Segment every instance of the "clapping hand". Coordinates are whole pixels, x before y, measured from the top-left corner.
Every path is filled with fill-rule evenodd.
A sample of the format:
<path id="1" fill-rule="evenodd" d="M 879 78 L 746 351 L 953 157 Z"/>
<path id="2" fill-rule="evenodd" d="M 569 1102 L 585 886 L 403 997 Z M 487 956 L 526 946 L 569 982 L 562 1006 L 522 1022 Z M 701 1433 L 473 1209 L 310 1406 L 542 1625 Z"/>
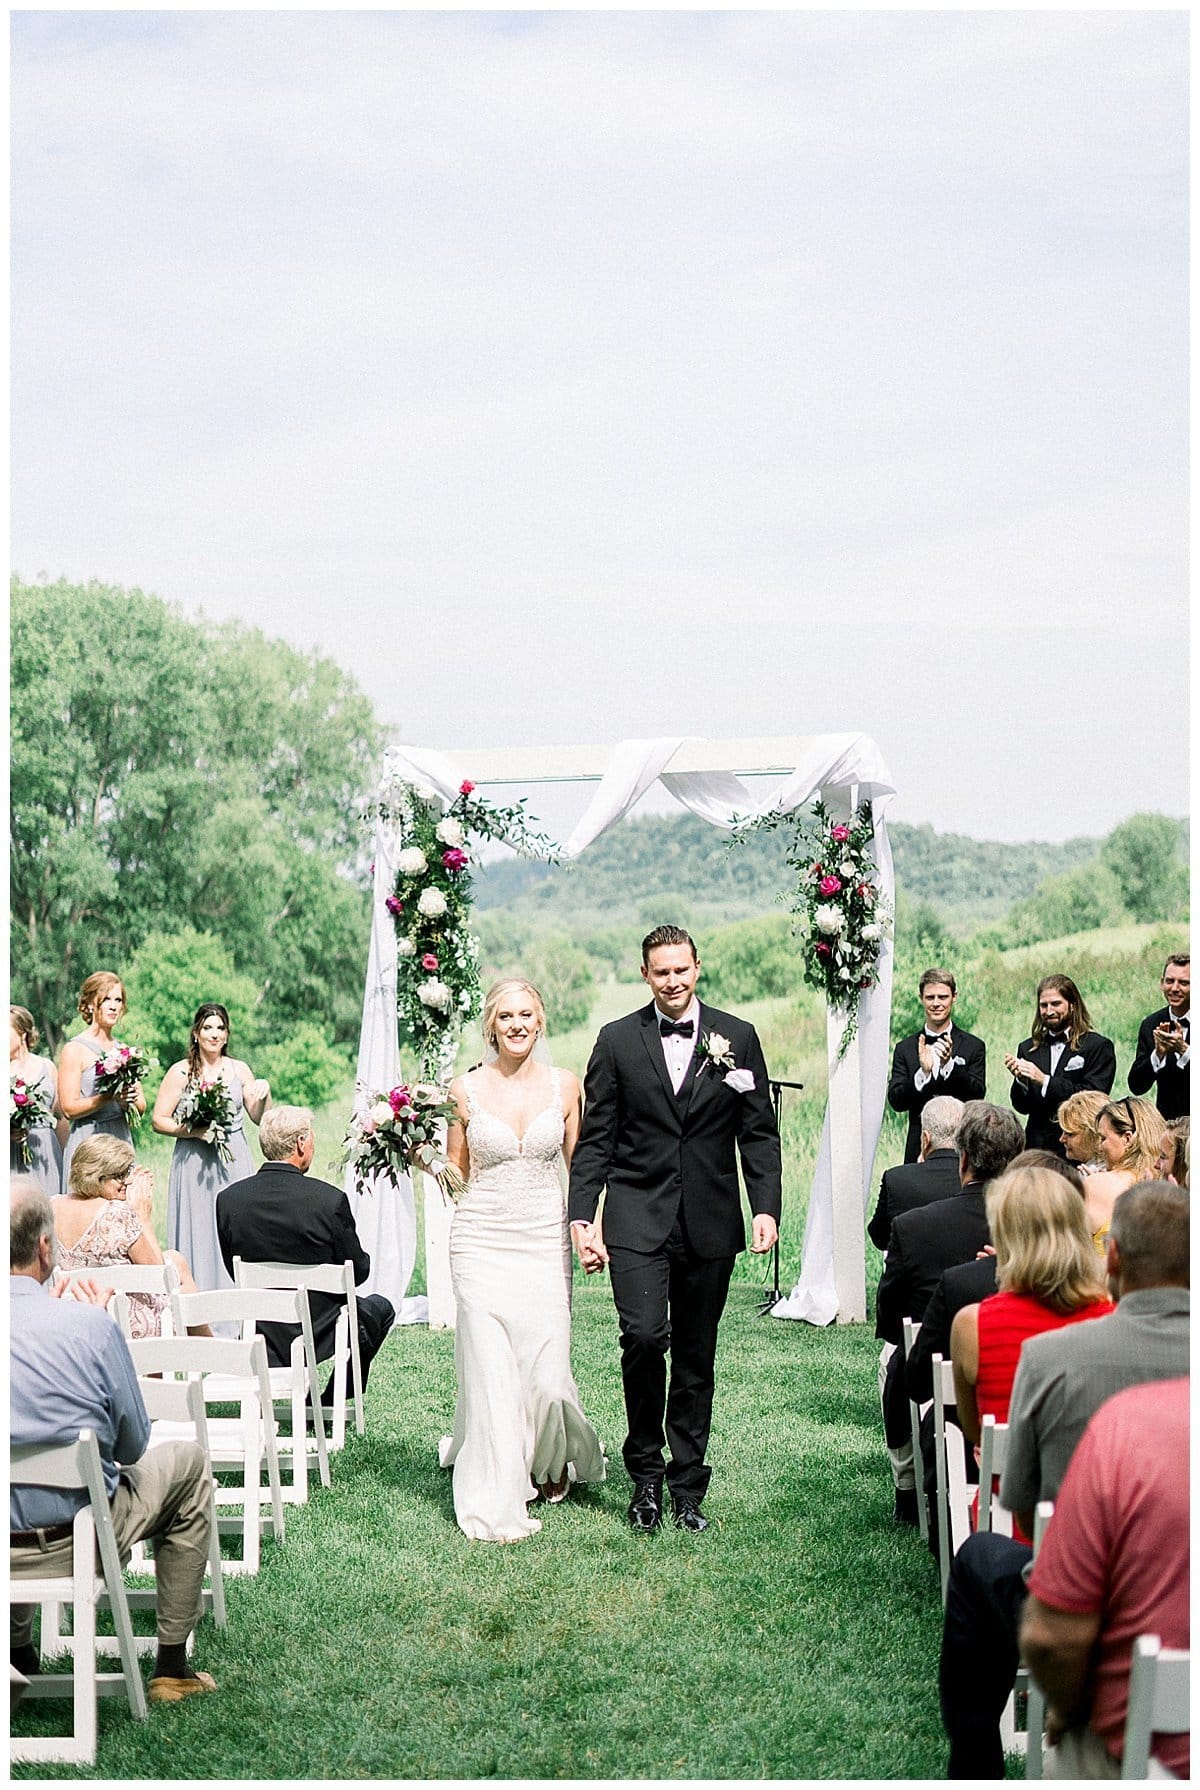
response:
<path id="1" fill-rule="evenodd" d="M 1162 1056 L 1180 1053 L 1184 1044 L 1183 1028 L 1168 1019 L 1155 1028 L 1153 1033 L 1156 1051 Z"/>
<path id="2" fill-rule="evenodd" d="M 1019 1058 L 1011 1054 L 1006 1054 L 1004 1060 L 1006 1066 L 1014 1079 L 1040 1084 L 1048 1079 L 1045 1073 L 1036 1065 L 1028 1060 Z"/>
<path id="3" fill-rule="evenodd" d="M 48 1290 L 51 1297 L 105 1307 L 111 1299 L 113 1288 L 103 1286 L 94 1279 L 82 1278 L 66 1278 L 51 1283 Z"/>
<path id="4" fill-rule="evenodd" d="M 131 1171 L 126 1190 L 126 1201 L 135 1211 L 145 1224 L 151 1220 L 153 1196 L 153 1173 L 148 1167 L 138 1166 Z"/>

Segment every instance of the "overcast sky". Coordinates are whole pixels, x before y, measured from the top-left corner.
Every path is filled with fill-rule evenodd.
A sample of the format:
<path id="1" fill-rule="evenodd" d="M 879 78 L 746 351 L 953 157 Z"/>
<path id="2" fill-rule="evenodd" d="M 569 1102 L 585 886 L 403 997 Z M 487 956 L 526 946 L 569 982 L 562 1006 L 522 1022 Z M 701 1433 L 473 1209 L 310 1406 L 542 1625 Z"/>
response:
<path id="1" fill-rule="evenodd" d="M 861 728 L 876 737 L 899 788 L 895 817 L 1001 839 L 1101 832 L 1138 807 L 1185 812 L 1187 759 L 1177 731 L 1147 721 L 1187 702 L 1187 14 L 1168 12 L 20 13 L 13 14 L 12 561 L 20 572 L 131 585 L 330 653 L 364 685 L 400 740 L 441 746 L 603 742 L 640 734 L 769 735 Z"/>

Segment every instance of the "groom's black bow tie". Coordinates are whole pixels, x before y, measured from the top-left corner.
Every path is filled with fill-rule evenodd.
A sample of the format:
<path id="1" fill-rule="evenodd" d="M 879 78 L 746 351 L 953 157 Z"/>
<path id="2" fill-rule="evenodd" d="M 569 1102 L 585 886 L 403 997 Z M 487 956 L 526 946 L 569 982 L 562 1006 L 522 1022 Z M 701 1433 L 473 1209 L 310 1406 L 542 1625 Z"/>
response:
<path id="1" fill-rule="evenodd" d="M 665 1037 L 676 1035 L 690 1039 L 694 1034 L 695 1027 L 693 1020 L 679 1021 L 673 1021 L 666 1019 L 660 1019 L 660 1036 Z"/>

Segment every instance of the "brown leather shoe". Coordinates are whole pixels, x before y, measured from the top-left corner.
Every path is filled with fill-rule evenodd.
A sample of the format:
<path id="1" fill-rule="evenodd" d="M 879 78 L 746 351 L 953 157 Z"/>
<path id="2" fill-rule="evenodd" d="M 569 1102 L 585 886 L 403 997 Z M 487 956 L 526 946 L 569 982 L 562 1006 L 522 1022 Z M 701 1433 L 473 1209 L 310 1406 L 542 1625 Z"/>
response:
<path id="1" fill-rule="evenodd" d="M 148 1690 L 148 1701 L 159 1703 L 175 1703 L 191 1696 L 217 1691 L 216 1680 L 206 1672 L 197 1672 L 195 1676 L 187 1677 L 158 1676 L 151 1679 Z"/>

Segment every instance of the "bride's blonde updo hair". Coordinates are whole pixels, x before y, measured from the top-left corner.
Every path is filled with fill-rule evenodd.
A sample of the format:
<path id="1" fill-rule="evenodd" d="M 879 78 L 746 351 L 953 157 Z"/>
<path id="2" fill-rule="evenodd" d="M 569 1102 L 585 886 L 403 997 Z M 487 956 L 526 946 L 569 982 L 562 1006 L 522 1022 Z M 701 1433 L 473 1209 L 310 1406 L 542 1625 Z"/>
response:
<path id="1" fill-rule="evenodd" d="M 491 985 L 484 998 L 481 1017 L 481 1028 L 485 1047 L 499 1052 L 495 1028 L 497 1014 L 505 998 L 515 991 L 522 991 L 531 998 L 536 1015 L 539 1035 L 545 1035 L 546 1023 L 544 1003 L 538 989 L 530 982 L 520 977 L 506 977 L 498 980 Z"/>

